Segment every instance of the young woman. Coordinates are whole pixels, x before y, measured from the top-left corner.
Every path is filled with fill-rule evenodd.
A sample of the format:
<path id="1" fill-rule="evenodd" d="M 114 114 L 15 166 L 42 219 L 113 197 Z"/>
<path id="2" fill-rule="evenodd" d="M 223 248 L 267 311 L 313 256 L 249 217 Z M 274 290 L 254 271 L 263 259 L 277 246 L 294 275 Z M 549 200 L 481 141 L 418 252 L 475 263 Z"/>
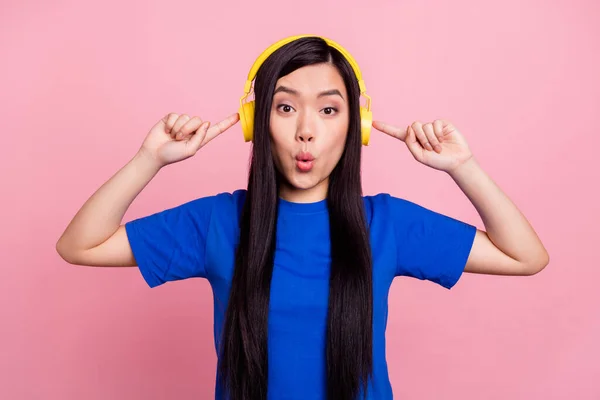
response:
<path id="1" fill-rule="evenodd" d="M 371 123 L 368 109 L 361 110 L 359 99 L 365 88 L 357 65 L 350 55 L 332 40 L 309 36 L 289 38 L 269 48 L 252 69 L 246 89 L 256 73 L 254 85 L 255 102 L 213 126 L 197 117 L 169 113 L 150 130 L 138 153 L 82 206 L 56 245 L 61 257 L 73 264 L 95 266 L 137 266 L 150 287 L 195 276 L 208 279 L 214 292 L 215 344 L 219 360 L 216 387 L 217 399 L 392 399 L 385 356 L 385 334 L 388 290 L 396 275 L 427 279 L 451 289 L 463 272 L 511 275 L 533 275 L 547 266 L 549 256 L 528 221 L 477 164 L 463 136 L 450 122 L 438 120 L 428 123 L 415 122 L 404 130 L 378 121 Z M 247 189 L 196 199 L 180 206 L 123 224 L 122 219 L 132 201 L 163 166 L 189 158 L 207 143 L 238 122 L 241 117 L 246 138 L 253 141 L 252 158 Z M 360 177 L 361 145 L 367 142 L 371 126 L 405 142 L 416 161 L 449 174 L 475 206 L 484 223 L 486 231 L 388 194 L 363 197 Z"/>

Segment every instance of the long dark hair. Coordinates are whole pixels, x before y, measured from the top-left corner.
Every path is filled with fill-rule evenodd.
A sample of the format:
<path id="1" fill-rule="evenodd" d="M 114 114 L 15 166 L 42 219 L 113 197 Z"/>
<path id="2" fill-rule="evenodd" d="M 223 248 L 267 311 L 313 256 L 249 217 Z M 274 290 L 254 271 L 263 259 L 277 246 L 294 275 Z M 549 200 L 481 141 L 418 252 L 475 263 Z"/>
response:
<path id="1" fill-rule="evenodd" d="M 246 197 L 240 220 L 240 238 L 236 254 L 235 267 L 225 319 L 218 369 L 222 388 L 231 400 L 262 400 L 267 398 L 268 358 L 267 343 L 269 299 L 274 260 L 279 182 L 281 178 L 276 169 L 271 151 L 269 122 L 275 85 L 278 79 L 303 66 L 321 63 L 329 63 L 335 66 L 343 78 L 347 90 L 350 109 L 349 128 L 344 150 L 340 160 L 330 176 L 327 200 L 330 224 L 331 254 L 326 355 L 328 400 L 353 400 L 363 389 L 365 394 L 372 371 L 372 266 L 370 246 L 362 196 L 361 171 L 360 93 L 355 73 L 341 53 L 318 37 L 297 39 L 275 51 L 259 69 L 254 86 L 256 104 L 255 109 L 254 138 Z"/>

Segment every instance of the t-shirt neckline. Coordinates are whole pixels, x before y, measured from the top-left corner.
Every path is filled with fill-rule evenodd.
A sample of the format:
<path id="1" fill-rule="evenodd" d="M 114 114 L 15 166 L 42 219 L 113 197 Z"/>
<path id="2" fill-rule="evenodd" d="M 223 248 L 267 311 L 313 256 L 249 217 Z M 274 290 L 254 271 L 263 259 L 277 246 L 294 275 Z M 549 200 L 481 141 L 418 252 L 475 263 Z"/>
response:
<path id="1" fill-rule="evenodd" d="M 302 203 L 288 201 L 284 199 L 279 197 L 278 202 L 280 211 L 286 212 L 297 213 L 312 213 L 319 212 L 327 210 L 327 198 L 316 202 Z"/>

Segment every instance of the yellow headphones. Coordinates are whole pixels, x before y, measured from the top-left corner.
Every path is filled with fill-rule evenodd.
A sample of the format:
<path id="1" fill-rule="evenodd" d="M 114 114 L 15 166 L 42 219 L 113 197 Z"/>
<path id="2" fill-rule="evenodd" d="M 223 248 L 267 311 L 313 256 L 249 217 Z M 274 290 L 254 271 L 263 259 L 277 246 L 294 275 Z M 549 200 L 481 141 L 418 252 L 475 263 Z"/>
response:
<path id="1" fill-rule="evenodd" d="M 300 35 L 298 36 L 292 36 L 279 41 L 266 49 L 256 60 L 252 66 L 247 78 L 244 89 L 244 94 L 240 100 L 240 105 L 239 114 L 244 138 L 246 142 L 253 140 L 254 117 L 255 105 L 254 101 L 243 102 L 249 95 L 252 88 L 252 82 L 256 76 L 257 71 L 266 59 L 274 52 L 281 47 L 295 40 L 306 37 L 319 37 L 326 41 L 328 45 L 338 50 L 346 59 L 352 67 L 357 78 L 361 95 L 366 98 L 366 106 L 360 106 L 362 144 L 368 146 L 369 142 L 372 123 L 371 98 L 366 93 L 366 88 L 358 65 L 352 56 L 342 46 L 331 40 L 320 36 L 312 35 Z"/>

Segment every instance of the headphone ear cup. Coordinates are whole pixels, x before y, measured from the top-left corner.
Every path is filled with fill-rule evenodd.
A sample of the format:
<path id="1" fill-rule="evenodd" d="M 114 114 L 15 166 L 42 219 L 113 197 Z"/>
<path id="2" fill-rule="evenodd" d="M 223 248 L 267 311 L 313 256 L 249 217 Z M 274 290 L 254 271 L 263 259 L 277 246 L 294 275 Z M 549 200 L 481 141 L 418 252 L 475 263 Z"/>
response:
<path id="1" fill-rule="evenodd" d="M 253 133 L 255 104 L 254 101 L 250 101 L 241 105 L 239 112 L 240 120 L 245 141 L 248 142 L 253 140 Z"/>
<path id="2" fill-rule="evenodd" d="M 372 127 L 373 118 L 372 115 L 372 111 L 370 111 L 365 107 L 361 106 L 360 109 L 361 124 L 361 128 L 362 144 L 366 146 L 369 144 L 370 139 L 370 135 Z"/>

